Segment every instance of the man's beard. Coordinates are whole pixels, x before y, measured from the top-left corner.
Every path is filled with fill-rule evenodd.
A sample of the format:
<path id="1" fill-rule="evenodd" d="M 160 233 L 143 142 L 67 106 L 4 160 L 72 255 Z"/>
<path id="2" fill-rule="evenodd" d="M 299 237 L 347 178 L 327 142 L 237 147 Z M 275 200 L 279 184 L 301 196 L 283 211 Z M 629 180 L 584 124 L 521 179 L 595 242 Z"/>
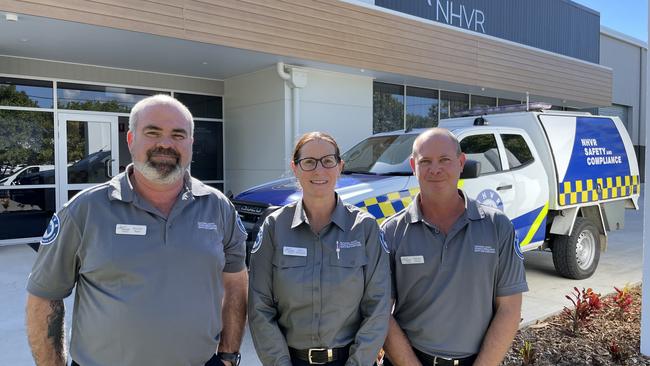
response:
<path id="1" fill-rule="evenodd" d="M 158 184 L 171 184 L 182 178 L 186 167 L 183 167 L 180 162 L 180 155 L 176 150 L 169 148 L 166 149 L 159 147 L 147 150 L 147 160 L 144 162 L 134 160 L 134 167 L 147 179 Z M 164 161 L 153 161 L 152 158 L 153 154 L 169 156 L 176 159 L 175 163 Z"/>

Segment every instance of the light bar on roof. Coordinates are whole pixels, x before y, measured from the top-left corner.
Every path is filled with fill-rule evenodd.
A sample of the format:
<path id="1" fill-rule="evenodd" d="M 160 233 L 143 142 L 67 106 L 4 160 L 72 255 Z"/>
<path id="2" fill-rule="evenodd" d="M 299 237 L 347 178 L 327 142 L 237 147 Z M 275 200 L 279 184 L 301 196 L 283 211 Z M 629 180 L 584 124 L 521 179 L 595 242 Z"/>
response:
<path id="1" fill-rule="evenodd" d="M 479 116 L 479 115 L 496 114 L 517 112 L 534 111 L 542 111 L 551 109 L 552 105 L 547 103 L 537 102 L 527 104 L 510 105 L 495 107 L 477 107 L 467 110 L 461 111 L 454 113 L 454 117 Z"/>

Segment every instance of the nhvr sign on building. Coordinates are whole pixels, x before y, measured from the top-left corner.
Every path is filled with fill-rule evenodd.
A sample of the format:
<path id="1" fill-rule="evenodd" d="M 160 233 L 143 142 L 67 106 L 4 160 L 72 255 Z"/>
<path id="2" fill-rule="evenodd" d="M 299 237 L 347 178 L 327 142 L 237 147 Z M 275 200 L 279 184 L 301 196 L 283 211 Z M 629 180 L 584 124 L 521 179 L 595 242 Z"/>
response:
<path id="1" fill-rule="evenodd" d="M 598 12 L 568 0 L 529 1 L 511 0 L 375 0 L 375 5 L 452 26 L 500 38 L 595 63 L 599 63 L 599 46 L 600 16 Z"/>

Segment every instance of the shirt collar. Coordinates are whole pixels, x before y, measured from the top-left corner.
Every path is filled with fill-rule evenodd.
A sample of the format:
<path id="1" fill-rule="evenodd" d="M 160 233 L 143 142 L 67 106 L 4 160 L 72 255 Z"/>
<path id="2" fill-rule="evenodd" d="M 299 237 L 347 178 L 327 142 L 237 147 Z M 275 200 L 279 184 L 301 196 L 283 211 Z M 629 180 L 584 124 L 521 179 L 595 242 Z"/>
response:
<path id="1" fill-rule="evenodd" d="M 464 192 L 459 189 L 459 194 L 463 199 L 465 207 L 465 212 L 469 220 L 479 220 L 485 218 L 485 213 L 478 202 L 472 199 L 468 198 Z M 411 203 L 407 208 L 407 217 L 410 223 L 423 222 L 425 221 L 419 203 L 420 193 L 418 193 Z"/>
<path id="2" fill-rule="evenodd" d="M 346 223 L 347 215 L 348 211 L 345 205 L 338 194 L 335 194 L 336 204 L 331 216 L 331 222 L 338 226 L 341 230 L 347 230 Z M 293 229 L 304 223 L 308 223 L 308 219 L 306 213 L 304 209 L 303 202 L 302 198 L 296 202 L 295 206 L 295 210 L 291 226 L 292 230 Z"/>
<path id="3" fill-rule="evenodd" d="M 109 199 L 114 200 L 118 200 L 126 202 L 133 202 L 136 193 L 130 178 L 130 176 L 134 168 L 133 164 L 129 164 L 126 168 L 124 172 L 116 176 L 109 181 Z M 210 194 L 210 190 L 200 181 L 191 177 L 188 171 L 185 171 L 183 179 L 184 179 L 184 184 L 180 194 L 183 199 L 187 199 L 190 195 L 196 197 Z"/>

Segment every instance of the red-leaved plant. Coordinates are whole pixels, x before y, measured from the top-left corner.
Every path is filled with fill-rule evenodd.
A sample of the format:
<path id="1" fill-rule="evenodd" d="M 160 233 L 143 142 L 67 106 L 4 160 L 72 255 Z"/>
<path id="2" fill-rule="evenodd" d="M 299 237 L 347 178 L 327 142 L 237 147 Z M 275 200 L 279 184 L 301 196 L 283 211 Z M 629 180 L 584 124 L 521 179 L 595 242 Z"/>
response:
<path id="1" fill-rule="evenodd" d="M 622 290 L 614 287 L 617 293 L 612 297 L 612 303 L 616 308 L 618 317 L 623 320 L 625 315 L 628 312 L 633 301 L 629 286 L 625 285 Z"/>
<path id="2" fill-rule="evenodd" d="M 603 308 L 603 304 L 599 294 L 595 293 L 591 288 L 579 290 L 577 287 L 573 287 L 575 292 L 565 296 L 574 305 L 572 309 L 564 307 L 563 313 L 571 322 L 570 332 L 574 335 L 578 333 L 579 329 L 585 326 L 593 315 Z"/>

